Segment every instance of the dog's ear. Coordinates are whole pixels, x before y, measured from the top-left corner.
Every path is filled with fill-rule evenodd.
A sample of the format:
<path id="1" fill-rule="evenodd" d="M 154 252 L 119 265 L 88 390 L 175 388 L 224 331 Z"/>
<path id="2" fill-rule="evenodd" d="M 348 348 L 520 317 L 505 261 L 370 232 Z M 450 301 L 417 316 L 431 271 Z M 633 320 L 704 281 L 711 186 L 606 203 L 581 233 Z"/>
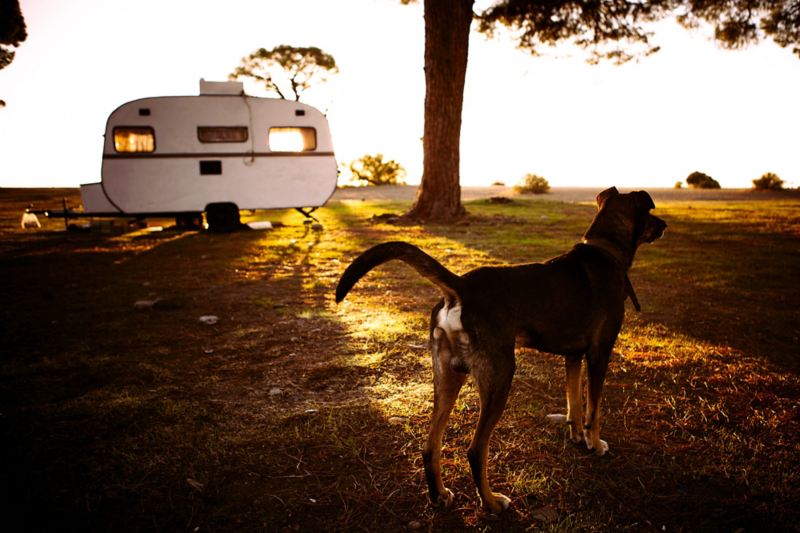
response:
<path id="1" fill-rule="evenodd" d="M 597 195 L 596 200 L 599 209 L 607 198 L 619 194 L 618 190 L 614 187 L 610 187 Z"/>
<path id="2" fill-rule="evenodd" d="M 641 209 L 646 210 L 655 209 L 655 205 L 650 195 L 645 191 L 637 191 L 634 193 L 636 201 L 636 205 Z"/>

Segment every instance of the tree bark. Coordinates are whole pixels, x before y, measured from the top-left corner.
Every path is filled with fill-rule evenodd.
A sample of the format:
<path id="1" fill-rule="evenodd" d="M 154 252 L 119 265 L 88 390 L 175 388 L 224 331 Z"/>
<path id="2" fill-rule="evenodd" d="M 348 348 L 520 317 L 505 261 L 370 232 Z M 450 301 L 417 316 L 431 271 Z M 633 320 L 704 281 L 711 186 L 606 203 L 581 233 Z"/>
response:
<path id="1" fill-rule="evenodd" d="M 425 67 L 426 91 L 424 115 L 423 160 L 423 174 L 414 205 L 406 216 L 416 219 L 444 221 L 456 219 L 466 214 L 461 202 L 459 166 L 460 162 L 460 133 L 470 28 L 473 16 L 472 8 L 474 0 L 425 0 L 424 6 L 425 26 Z"/>

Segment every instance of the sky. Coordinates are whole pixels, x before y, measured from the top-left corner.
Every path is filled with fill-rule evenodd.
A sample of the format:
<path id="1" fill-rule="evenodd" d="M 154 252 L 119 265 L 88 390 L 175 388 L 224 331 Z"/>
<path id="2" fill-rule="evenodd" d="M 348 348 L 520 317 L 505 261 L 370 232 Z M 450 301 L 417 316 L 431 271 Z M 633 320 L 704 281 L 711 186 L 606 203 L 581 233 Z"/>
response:
<path id="1" fill-rule="evenodd" d="M 0 187 L 75 186 L 100 180 L 102 138 L 108 115 L 122 103 L 142 97 L 198 94 L 198 79 L 223 80 L 252 50 L 280 45 L 317 46 L 335 57 L 340 74 L 305 94 L 303 100 L 328 114 L 337 160 L 344 165 L 366 154 L 381 153 L 405 166 L 408 183 L 418 183 L 422 172 L 424 23 L 421 2 L 406 7 L 397 0 L 137 0 L 21 0 L 29 36 L 18 49 L 15 61 L 0 72 L 0 96 L 8 105 L 0 110 Z M 668 20 L 654 26 L 660 53 L 624 66 L 586 64 L 581 54 L 560 46 L 537 58 L 517 48 L 508 31 L 491 39 L 472 31 L 462 123 L 461 184 L 469 187 L 500 181 L 512 186 L 530 172 L 546 177 L 552 186 L 671 187 L 696 169 L 710 175 L 727 188 L 744 188 L 767 171 L 777 173 L 789 186 L 800 186 L 800 150 L 796 131 L 800 120 L 800 58 L 768 40 L 740 51 L 723 50 L 710 39 L 710 27 L 689 32 Z M 260 87 L 246 84 L 248 94 L 266 95 Z"/>

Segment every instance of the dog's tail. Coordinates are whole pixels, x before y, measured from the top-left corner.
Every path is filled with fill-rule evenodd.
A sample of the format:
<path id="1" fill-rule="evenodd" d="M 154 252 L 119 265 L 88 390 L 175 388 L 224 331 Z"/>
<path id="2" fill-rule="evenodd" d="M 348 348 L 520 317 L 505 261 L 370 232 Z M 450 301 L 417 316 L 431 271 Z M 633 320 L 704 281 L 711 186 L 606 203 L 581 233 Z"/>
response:
<path id="1" fill-rule="evenodd" d="M 336 289 L 336 303 L 341 302 L 358 280 L 374 268 L 391 260 L 401 260 L 413 268 L 421 275 L 439 287 L 447 300 L 461 300 L 463 279 L 446 268 L 440 263 L 417 247 L 402 241 L 395 241 L 380 244 L 371 248 L 363 253 L 350 264 L 342 275 Z"/>

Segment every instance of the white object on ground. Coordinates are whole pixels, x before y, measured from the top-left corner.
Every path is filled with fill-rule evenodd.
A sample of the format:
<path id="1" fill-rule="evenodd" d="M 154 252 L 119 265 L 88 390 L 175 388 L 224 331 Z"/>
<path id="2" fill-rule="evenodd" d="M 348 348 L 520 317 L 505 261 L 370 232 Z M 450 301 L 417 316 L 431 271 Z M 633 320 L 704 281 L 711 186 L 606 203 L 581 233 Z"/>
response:
<path id="1" fill-rule="evenodd" d="M 139 300 L 134 303 L 134 309 L 151 309 L 160 301 L 160 297 L 152 300 Z"/>
<path id="2" fill-rule="evenodd" d="M 271 229 L 274 227 L 270 221 L 253 221 L 246 224 L 250 229 L 257 230 L 264 230 Z"/>
<path id="3" fill-rule="evenodd" d="M 33 213 L 26 212 L 22 214 L 21 225 L 21 229 L 36 229 L 41 228 L 41 224 L 39 221 L 37 216 Z"/>

